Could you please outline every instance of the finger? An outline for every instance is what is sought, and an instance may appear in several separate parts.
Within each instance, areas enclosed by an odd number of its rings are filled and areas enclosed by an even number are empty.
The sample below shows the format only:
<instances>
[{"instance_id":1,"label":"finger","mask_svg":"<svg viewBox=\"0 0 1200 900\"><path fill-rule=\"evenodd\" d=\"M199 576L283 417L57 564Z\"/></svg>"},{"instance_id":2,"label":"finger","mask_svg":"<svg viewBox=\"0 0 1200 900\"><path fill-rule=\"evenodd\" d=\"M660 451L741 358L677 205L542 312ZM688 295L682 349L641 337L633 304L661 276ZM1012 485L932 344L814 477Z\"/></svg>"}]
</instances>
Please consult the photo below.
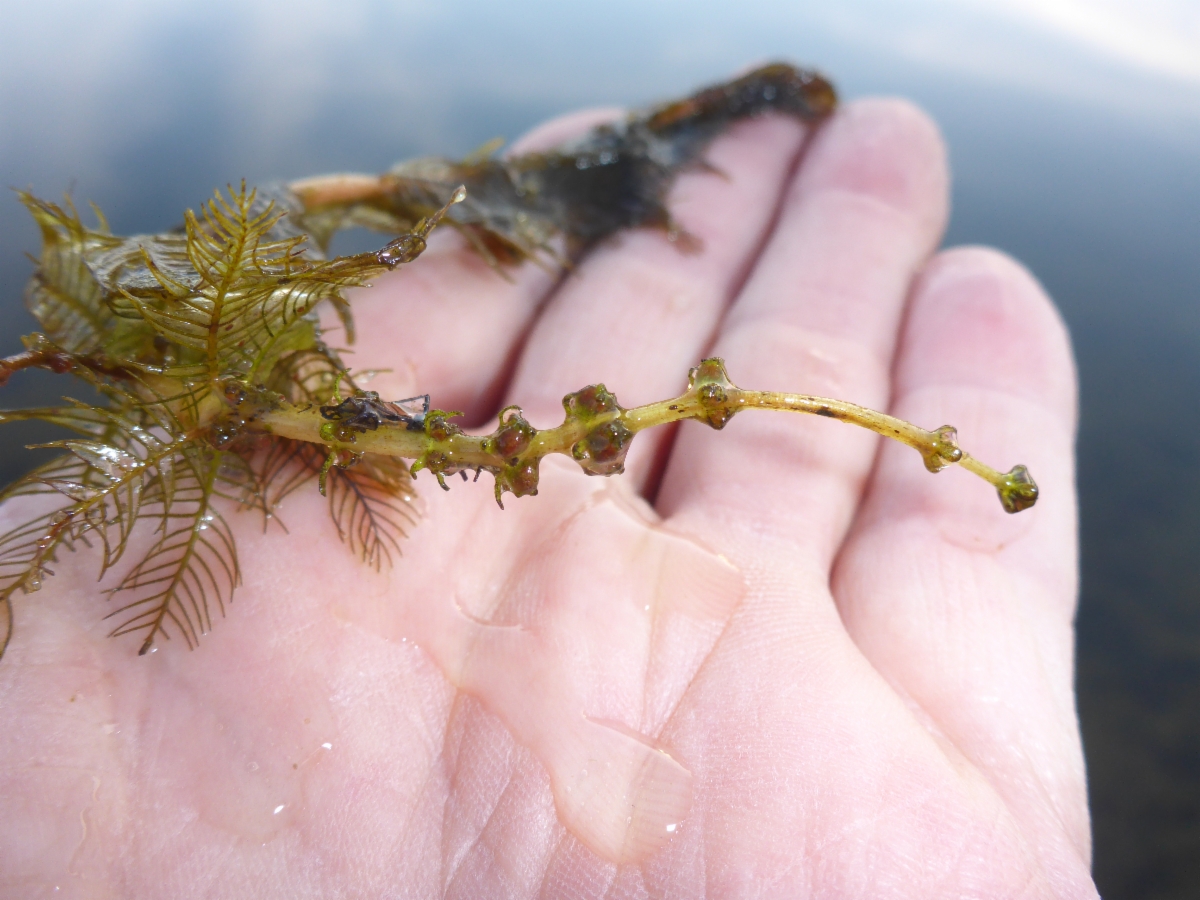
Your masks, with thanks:
<instances>
[{"instance_id":1,"label":"finger","mask_svg":"<svg viewBox=\"0 0 1200 900\"><path fill-rule=\"evenodd\" d=\"M940 238L946 215L948 179L943 144L932 121L910 104L894 100L869 100L852 104L837 114L817 136L787 194L779 220L758 263L722 327L713 353L724 358L732 380L743 387L802 392L839 398L878 408L887 401L893 346L911 280ZM820 418L749 412L734 419L719 436L694 423L684 423L659 498L659 510L710 530L713 523L779 541L771 550L816 563L816 571L826 573L857 503L876 447L875 435Z\"/></svg>"},{"instance_id":2,"label":"finger","mask_svg":"<svg viewBox=\"0 0 1200 900\"><path fill-rule=\"evenodd\" d=\"M549 120L536 126L512 143L503 154L507 157L530 153L544 152L578 137L594 127L618 120L625 115L625 110L619 107L595 107L566 114Z\"/></svg>"},{"instance_id":3,"label":"finger","mask_svg":"<svg viewBox=\"0 0 1200 900\"><path fill-rule=\"evenodd\" d=\"M1002 255L978 248L945 252L931 264L915 292L895 368L895 414L929 426L955 423L963 449L1001 469L1027 462L1041 489L1037 506L1016 516L1004 516L990 487L956 467L932 478L904 447L884 447L860 516L835 571L834 587L842 617L854 640L876 668L935 722L938 729L988 775L1011 806L1039 825L1046 842L1066 829L1078 853L1087 857L1088 831L1082 760L1072 694L1072 622L1076 590L1075 510L1072 461L1076 400L1075 380L1067 332L1048 298L1028 273Z\"/></svg>"},{"instance_id":4,"label":"finger","mask_svg":"<svg viewBox=\"0 0 1200 900\"><path fill-rule=\"evenodd\" d=\"M717 171L685 171L672 189L666 206L685 231L700 243L698 252L686 252L662 232L646 229L625 233L597 248L560 286L531 333L508 395L536 425L547 426L562 420L562 396L590 384L603 382L626 407L664 398L681 390L688 366L694 365L768 230L779 196L804 139L805 129L795 120L773 117L739 124L711 145L705 158ZM639 438L627 463L628 479L644 481L663 435L650 433Z\"/></svg>"},{"instance_id":5,"label":"finger","mask_svg":"<svg viewBox=\"0 0 1200 900\"><path fill-rule=\"evenodd\" d=\"M351 371L382 370L368 385L390 400L428 392L439 408L464 410L472 421L491 414L515 348L544 297L558 280L558 274L529 262L505 269L503 276L491 267L456 232L442 227L431 236L428 250L414 263L381 277L369 290L353 292L352 303L359 337L344 358ZM536 152L581 134L596 123L613 118L614 110L588 110L557 118L538 127L516 142L510 152ZM331 309L322 318L332 343L338 345L339 327Z\"/></svg>"}]
</instances>

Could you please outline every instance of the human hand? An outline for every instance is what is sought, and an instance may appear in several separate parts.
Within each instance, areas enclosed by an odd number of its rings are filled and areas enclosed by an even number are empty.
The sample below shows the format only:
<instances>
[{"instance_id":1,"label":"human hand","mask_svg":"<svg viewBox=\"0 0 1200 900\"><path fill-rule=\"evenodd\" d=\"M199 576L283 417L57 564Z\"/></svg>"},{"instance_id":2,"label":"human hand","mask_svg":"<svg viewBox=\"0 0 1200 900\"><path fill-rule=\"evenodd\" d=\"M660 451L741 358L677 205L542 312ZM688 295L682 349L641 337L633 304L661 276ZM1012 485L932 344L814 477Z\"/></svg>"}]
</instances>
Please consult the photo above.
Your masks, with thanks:
<instances>
[{"instance_id":1,"label":"human hand","mask_svg":"<svg viewBox=\"0 0 1200 900\"><path fill-rule=\"evenodd\" d=\"M0 890L5 897L604 896L1090 896L1088 816L1071 675L1076 571L1072 452L1076 387L1066 335L1052 307L1028 274L992 250L958 250L932 256L946 219L947 177L941 140L923 115L902 103L872 100L847 106L816 134L793 172L806 135L798 123L774 117L737 125L707 155L718 171L683 175L668 205L703 249L683 254L659 232L629 232L600 247L560 283L530 265L505 282L445 234L421 260L355 299L360 338L353 368L392 367L370 386L390 398L422 393L482 424L502 403L517 402L540 428L560 421L562 394L602 380L627 407L678 393L689 365L716 353L742 387L804 391L887 409L927 427L955 423L967 449L996 464L1029 463L1044 492L1035 510L1006 517L988 486L953 468L933 478L911 451L834 421L761 413L738 417L719 435L694 423L639 435L622 478L584 478L570 461L543 461L540 496L495 504L489 484L442 492L422 478L424 516L393 570L374 574L342 547L315 490L292 495L280 513L291 534L235 519L245 582L221 626L192 654L176 643L140 659L127 640L109 640L89 563L68 556L40 594L17 601L15 637L0 667ZM528 141L541 144L582 127L580 116L548 125Z\"/></svg>"}]
</instances>

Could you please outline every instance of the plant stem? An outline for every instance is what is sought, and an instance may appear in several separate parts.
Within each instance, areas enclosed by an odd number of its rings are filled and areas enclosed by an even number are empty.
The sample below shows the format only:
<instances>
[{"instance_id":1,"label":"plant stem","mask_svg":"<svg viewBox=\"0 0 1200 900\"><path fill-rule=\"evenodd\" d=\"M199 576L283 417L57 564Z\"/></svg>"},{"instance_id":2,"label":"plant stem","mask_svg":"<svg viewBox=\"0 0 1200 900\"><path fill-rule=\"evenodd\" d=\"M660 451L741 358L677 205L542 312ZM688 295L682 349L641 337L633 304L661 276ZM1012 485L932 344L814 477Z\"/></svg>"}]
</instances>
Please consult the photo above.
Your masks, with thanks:
<instances>
[{"instance_id":1,"label":"plant stem","mask_svg":"<svg viewBox=\"0 0 1200 900\"><path fill-rule=\"evenodd\" d=\"M527 423L516 406L501 411L498 428L488 435L469 435L449 421L458 414L433 409L418 415L392 411L385 422L365 412L399 408L365 392L335 406L299 408L278 401L245 415L251 427L283 437L329 446L329 464L347 465L364 452L414 460L412 473L427 467L445 488L444 475L470 470L492 472L498 503L506 491L519 496L537 494L538 462L550 452L571 455L589 475L609 475L621 472L631 439L641 430L693 418L720 430L736 412L753 408L813 414L852 423L917 449L931 473L956 463L992 484L1010 514L1034 505L1039 490L1023 465L1001 473L959 449L955 430L948 425L930 432L898 418L843 401L800 394L744 390L730 383L720 359L707 359L690 371L688 391L675 398L624 410L603 385L593 385L564 397L565 421L555 428L539 430Z\"/></svg>"}]
</instances>

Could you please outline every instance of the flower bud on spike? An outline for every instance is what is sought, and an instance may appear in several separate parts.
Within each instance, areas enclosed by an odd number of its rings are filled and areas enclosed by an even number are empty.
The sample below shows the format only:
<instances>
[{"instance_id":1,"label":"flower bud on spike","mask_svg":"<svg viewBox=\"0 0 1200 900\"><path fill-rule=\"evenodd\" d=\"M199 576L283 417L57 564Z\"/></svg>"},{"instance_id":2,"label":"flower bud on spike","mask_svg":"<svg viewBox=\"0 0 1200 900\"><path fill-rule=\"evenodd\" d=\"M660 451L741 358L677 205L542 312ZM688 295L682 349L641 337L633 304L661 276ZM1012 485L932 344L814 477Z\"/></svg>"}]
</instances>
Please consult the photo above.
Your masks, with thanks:
<instances>
[{"instance_id":1,"label":"flower bud on spike","mask_svg":"<svg viewBox=\"0 0 1200 900\"><path fill-rule=\"evenodd\" d=\"M1005 511L1009 513L1016 513L1032 507L1038 499L1039 493L1038 487L1031 476L1026 466L1016 464L1010 472L1006 473L998 487L998 492Z\"/></svg>"},{"instance_id":2,"label":"flower bud on spike","mask_svg":"<svg viewBox=\"0 0 1200 900\"><path fill-rule=\"evenodd\" d=\"M921 451L927 470L934 473L939 472L947 466L959 462L962 458L962 452L957 443L957 431L953 426L945 425L933 432L934 437Z\"/></svg>"}]
</instances>

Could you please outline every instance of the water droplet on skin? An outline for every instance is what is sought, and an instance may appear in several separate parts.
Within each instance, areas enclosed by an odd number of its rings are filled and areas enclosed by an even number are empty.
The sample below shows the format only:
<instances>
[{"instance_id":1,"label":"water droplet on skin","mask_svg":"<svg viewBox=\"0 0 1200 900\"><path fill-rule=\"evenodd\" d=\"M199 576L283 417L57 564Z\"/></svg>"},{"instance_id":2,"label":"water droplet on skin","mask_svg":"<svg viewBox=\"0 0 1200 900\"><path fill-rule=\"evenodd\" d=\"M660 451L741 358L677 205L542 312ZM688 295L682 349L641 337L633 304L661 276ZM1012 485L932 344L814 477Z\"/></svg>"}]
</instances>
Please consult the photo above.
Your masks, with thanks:
<instances>
[{"instance_id":1,"label":"water droplet on skin","mask_svg":"<svg viewBox=\"0 0 1200 900\"><path fill-rule=\"evenodd\" d=\"M253 846L266 841L270 847L302 814L305 804L306 778L297 777L320 763L320 742L336 734L324 703L308 698L284 698L264 719L249 721L239 717L223 716L200 699L186 709L204 727L192 729L212 736L200 746L185 734L173 734L170 748L185 768L179 773L180 782L193 791L196 784L218 784L221 790L199 790L194 801L199 820ZM309 725L302 724L305 717L311 720Z\"/></svg>"},{"instance_id":2,"label":"water droplet on skin","mask_svg":"<svg viewBox=\"0 0 1200 900\"><path fill-rule=\"evenodd\" d=\"M332 744L328 742L321 744L321 747L327 750L331 750L332 748Z\"/></svg>"},{"instance_id":3,"label":"water droplet on skin","mask_svg":"<svg viewBox=\"0 0 1200 900\"><path fill-rule=\"evenodd\" d=\"M551 783L560 820L574 835L603 857L623 864L642 860L659 850L691 807L692 773L647 739L616 723L603 723L585 719L582 727L555 750L563 761L577 753L591 764L572 778L562 768L550 767Z\"/></svg>"}]
</instances>

